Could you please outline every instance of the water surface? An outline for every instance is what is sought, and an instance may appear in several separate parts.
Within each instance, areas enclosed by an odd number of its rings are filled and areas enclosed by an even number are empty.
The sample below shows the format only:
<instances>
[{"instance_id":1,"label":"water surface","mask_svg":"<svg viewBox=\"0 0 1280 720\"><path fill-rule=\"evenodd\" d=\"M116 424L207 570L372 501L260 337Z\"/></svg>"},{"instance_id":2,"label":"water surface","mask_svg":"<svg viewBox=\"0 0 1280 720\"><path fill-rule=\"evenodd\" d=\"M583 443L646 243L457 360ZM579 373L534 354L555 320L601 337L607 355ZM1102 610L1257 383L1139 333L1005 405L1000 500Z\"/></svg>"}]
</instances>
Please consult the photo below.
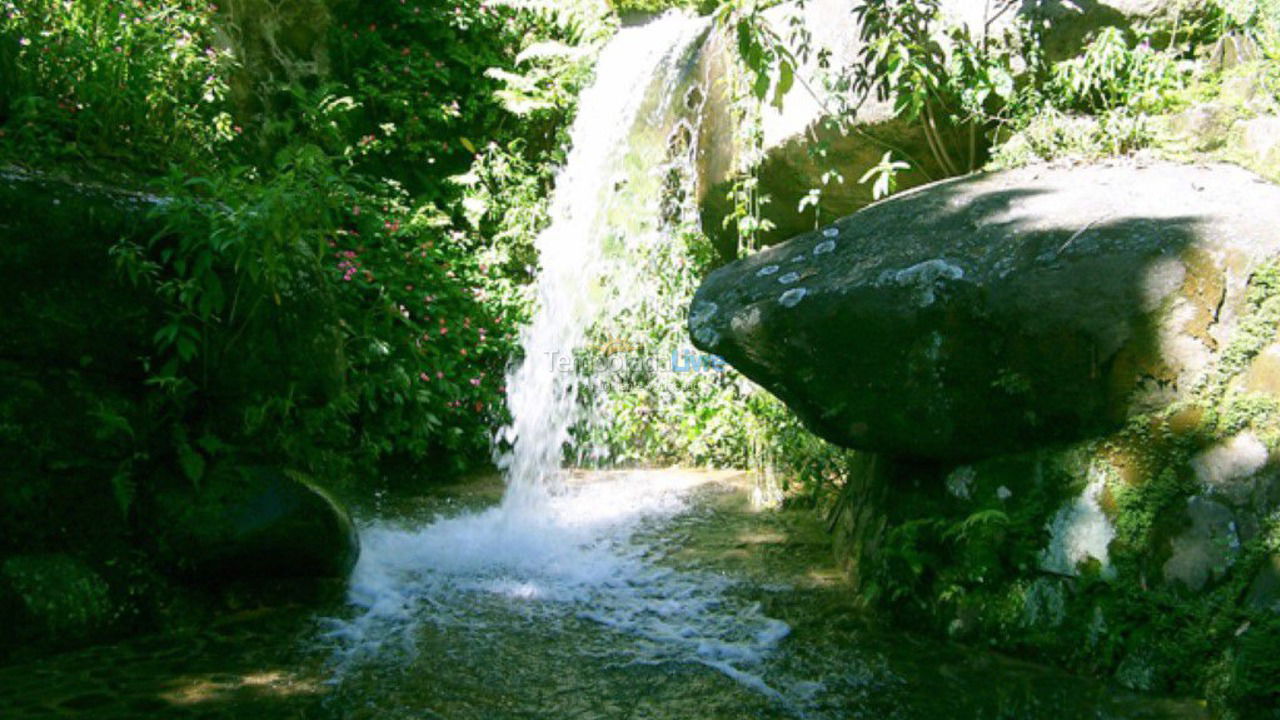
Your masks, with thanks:
<instances>
[{"instance_id":1,"label":"water surface","mask_svg":"<svg viewBox=\"0 0 1280 720\"><path fill-rule=\"evenodd\" d=\"M503 524L498 485L483 482L400 502L361 524L367 547L347 595L317 609L298 606L245 610L200 633L151 637L74 652L0 669L0 716L7 718L406 718L1204 718L1197 703L1142 697L1029 663L878 628L855 613L850 592L832 561L829 538L811 512L754 510L745 476L732 473L653 471L640 473L596 473L571 480L537 522Z\"/></svg>"}]
</instances>

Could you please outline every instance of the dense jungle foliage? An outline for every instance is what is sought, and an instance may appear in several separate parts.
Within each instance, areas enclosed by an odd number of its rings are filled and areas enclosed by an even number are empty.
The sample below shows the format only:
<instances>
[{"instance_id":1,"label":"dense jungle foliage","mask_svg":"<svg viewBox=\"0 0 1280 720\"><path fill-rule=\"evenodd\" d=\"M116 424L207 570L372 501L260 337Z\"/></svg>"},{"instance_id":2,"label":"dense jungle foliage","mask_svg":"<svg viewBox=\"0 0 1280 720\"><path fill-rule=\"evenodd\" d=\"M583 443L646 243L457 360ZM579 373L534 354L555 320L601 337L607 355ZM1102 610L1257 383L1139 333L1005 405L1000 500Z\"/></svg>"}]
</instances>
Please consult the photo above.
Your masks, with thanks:
<instances>
[{"instance_id":1,"label":"dense jungle foliage","mask_svg":"<svg viewBox=\"0 0 1280 720\"><path fill-rule=\"evenodd\" d=\"M94 433L120 461L108 474L125 513L148 464L173 460L194 482L207 460L235 449L269 454L336 485L427 462L434 472L457 472L488 460L490 430L504 419L502 376L528 303L525 287L536 262L529 242L546 221L544 205L578 91L590 75L590 58L618 21L602 5L524 2L310 4L288 9L267 3L7 2L0 27L0 157L11 166L151 192L167 199L151 210L161 230L151 238L121 238L106 253L119 272L157 302L145 365L146 399L134 409L82 398ZM1173 28L1152 27L1134 35L1104 27L1077 58L1048 66L1038 54L1033 23L1019 23L1016 37L986 38L942 25L936 0L862 5L864 57L852 70L806 80L823 88L834 119L849 118L870 95L895 96L898 114L925 122L941 165L957 172L978 166L989 147L997 165L1074 153L1121 153L1149 143L1149 117L1184 103L1196 88L1217 80L1193 61L1215 37L1245 28L1273 49L1276 27L1266 3L1211 3ZM715 389L683 390L679 401L635 398L628 403L668 417L638 426L620 411L615 436L601 440L625 460L741 464L764 451L796 469L820 464L771 400L738 401L750 391L719 381ZM737 88L743 106L780 100L811 51L802 33L784 39L761 21L768 4L741 0L702 8L737 33L745 81ZM768 198L751 198L750 167L744 169L735 221L745 248L767 216ZM691 227L682 249L688 278L670 298L673 315L714 256ZM887 195L908 159L890 152L861 178ZM266 359L301 357L288 373L272 372ZM617 4L616 12L654 11L671 3ZM769 439L742 427L788 427ZM674 450L665 427L685 424ZM14 436L18 447L58 446ZM1090 117L1086 128L1052 119ZM59 462L35 453L32 468ZM951 157L947 147L969 147L967 157Z\"/></svg>"},{"instance_id":2,"label":"dense jungle foliage","mask_svg":"<svg viewBox=\"0 0 1280 720\"><path fill-rule=\"evenodd\" d=\"M0 170L88 187L122 189L148 206L146 231L119 233L72 262L108 267L138 305L102 311L128 317L130 356L113 360L87 351L34 372L12 342L0 357L0 447L12 466L0 485L0 552L75 549L107 525L128 537L156 486L175 481L196 484L220 461L249 457L274 463L352 496L406 480L436 479L490 466L492 431L506 421L504 370L518 353L518 329L530 313L529 283L538 264L531 240L547 224L546 201L595 52L625 16L679 6L710 14L736 38L740 67L732 88L747 144L759 143L758 110L803 82L819 95L832 123L851 123L868 97L894 98L894 112L927 128L930 155L949 174L1063 158L1089 159L1157 146L1159 118L1215 93L1242 72L1280 89L1280 5L1272 0L1214 0L1168 24L1093 32L1073 58L1050 62L1040 49L1041 24L1020 21L1000 38L944 26L938 0L876 0L860 5L864 50L854 68L829 68L799 29L786 38L763 20L769 1L558 3L538 0L269 3L257 0L0 0ZM836 507L855 461L849 453L813 437L780 402L730 373L648 373L594 389L606 420L582 431L571 457L582 463L748 465L775 479L789 501ZM910 596L939 566L952 568L940 592L961 593L969 580L1026 560L1000 554L1009 518L987 512L957 522L927 517L894 530L878 591L893 599ZM621 336L665 351L684 344L684 308L700 277L722 260L695 222L683 222L650 260L665 279L662 307L596 330L596 339ZM748 154L731 191L730 224L742 253L755 250L769 213ZM832 171L823 182L871 183L877 198L894 192L898 173L920 161L887 148L878 166ZM76 308L21 306L32 334L49 346L88 330L66 320ZM1211 56L1216 41L1245 36L1258 53L1243 69L1219 69ZM805 202L820 208L824 187L814 187ZM816 58L819 73L801 78L799 69Z\"/></svg>"},{"instance_id":3,"label":"dense jungle foliage","mask_svg":"<svg viewBox=\"0 0 1280 720\"><path fill-rule=\"evenodd\" d=\"M236 451L265 453L335 484L378 475L378 468L399 462L428 462L434 475L456 472L488 457L488 433L504 414L502 375L527 306L520 293L536 260L529 250L573 98L588 69L584 61L555 56L543 61L549 75L519 119L502 107L500 72L517 70L519 53L542 38L588 43L609 29L603 17L474 2L307 5L291 11L264 3L7 2L1 27L0 156L26 169L151 192L167 200L151 208L159 229L151 238L123 238L90 262L111 262L129 282L146 290L158 308L145 358L145 397L136 407L113 407L85 397L92 432L122 460L112 476L123 513L153 464L173 458L193 482L211 457ZM59 446L29 438L5 438L23 449ZM23 453L36 468L65 459Z\"/></svg>"}]
</instances>

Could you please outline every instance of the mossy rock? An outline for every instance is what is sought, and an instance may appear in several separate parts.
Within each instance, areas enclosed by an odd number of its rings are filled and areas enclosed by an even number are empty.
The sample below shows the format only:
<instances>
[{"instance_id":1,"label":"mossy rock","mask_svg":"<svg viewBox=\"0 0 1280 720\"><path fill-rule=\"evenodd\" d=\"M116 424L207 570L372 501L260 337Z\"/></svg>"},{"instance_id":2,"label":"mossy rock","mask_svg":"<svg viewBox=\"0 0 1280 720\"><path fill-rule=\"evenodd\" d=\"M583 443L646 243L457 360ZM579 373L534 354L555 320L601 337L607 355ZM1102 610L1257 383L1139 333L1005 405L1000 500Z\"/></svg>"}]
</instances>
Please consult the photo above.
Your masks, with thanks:
<instances>
[{"instance_id":1,"label":"mossy rock","mask_svg":"<svg viewBox=\"0 0 1280 720\"><path fill-rule=\"evenodd\" d=\"M349 573L359 555L359 539L347 512L324 491L307 481L270 466L240 466L226 461L207 472L198 484L185 484L160 492L152 521L160 540L159 554L163 563L184 577L216 585L236 580L309 577L342 578Z\"/></svg>"},{"instance_id":2,"label":"mossy rock","mask_svg":"<svg viewBox=\"0 0 1280 720\"><path fill-rule=\"evenodd\" d=\"M69 645L100 637L110 629L115 613L106 581L84 562L64 554L43 554L39 555L18 555L7 558L0 567L0 613L5 619L0 626L0 637L9 642L29 642Z\"/></svg>"},{"instance_id":3,"label":"mossy rock","mask_svg":"<svg viewBox=\"0 0 1280 720\"><path fill-rule=\"evenodd\" d=\"M693 298L689 326L694 345L723 359L784 401L817 434L843 447L890 455L963 462L1104 436L1138 415L1153 413L1190 398L1216 373L1248 359L1276 337L1254 297L1268 281L1262 269L1280 260L1280 188L1236 167L1116 164L1071 168L1036 167L964 177L903 194L719 269L708 276Z\"/></svg>"}]
</instances>

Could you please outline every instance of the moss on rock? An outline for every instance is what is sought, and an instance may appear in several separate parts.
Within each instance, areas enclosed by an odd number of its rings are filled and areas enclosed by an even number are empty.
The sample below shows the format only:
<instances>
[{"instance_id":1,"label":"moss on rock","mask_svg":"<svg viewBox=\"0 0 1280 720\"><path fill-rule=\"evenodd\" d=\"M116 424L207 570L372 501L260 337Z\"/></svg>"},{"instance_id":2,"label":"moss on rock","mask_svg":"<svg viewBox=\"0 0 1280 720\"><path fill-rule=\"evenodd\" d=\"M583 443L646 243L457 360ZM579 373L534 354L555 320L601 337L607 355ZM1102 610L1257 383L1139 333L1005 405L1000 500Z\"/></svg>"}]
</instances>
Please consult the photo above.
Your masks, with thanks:
<instances>
[{"instance_id":1,"label":"moss on rock","mask_svg":"<svg viewBox=\"0 0 1280 720\"><path fill-rule=\"evenodd\" d=\"M1280 365L1280 276L1272 263L1253 272L1239 315L1223 337L1217 366L1178 402L1130 417L1120 429L1097 438L957 466L882 460L878 474L864 474L857 498L875 498L875 512L848 513L869 523L866 529L845 528L845 534L862 534L858 582L874 605L910 623L971 642L979 642L1110 677L1135 690L1206 696L1225 718L1272 718L1280 695L1280 675L1273 657L1280 635L1280 603L1275 602L1280 541L1280 407L1271 376ZM1210 283L1184 285L1184 294L1211 300L1221 292Z\"/></svg>"},{"instance_id":2,"label":"moss on rock","mask_svg":"<svg viewBox=\"0 0 1280 720\"><path fill-rule=\"evenodd\" d=\"M6 640L26 642L35 641L64 645L94 639L109 629L116 615L107 584L101 576L80 560L64 554L14 555L0 564L0 604L6 605L4 629L0 631L9 636Z\"/></svg>"}]
</instances>

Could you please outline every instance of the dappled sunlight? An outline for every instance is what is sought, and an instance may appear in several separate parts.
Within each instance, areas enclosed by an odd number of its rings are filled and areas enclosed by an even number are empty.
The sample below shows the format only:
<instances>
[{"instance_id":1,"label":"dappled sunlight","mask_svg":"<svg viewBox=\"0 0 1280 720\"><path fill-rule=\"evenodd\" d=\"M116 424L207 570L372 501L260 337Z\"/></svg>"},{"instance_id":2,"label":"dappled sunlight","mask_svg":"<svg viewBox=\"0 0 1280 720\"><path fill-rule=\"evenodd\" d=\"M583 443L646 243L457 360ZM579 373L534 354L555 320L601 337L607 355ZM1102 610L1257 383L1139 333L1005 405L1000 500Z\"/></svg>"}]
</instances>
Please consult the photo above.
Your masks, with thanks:
<instances>
[{"instance_id":1,"label":"dappled sunlight","mask_svg":"<svg viewBox=\"0 0 1280 720\"><path fill-rule=\"evenodd\" d=\"M787 537L783 534L779 532L761 531L752 532L748 532L740 533L737 537L738 543L742 545L783 544L787 542Z\"/></svg>"},{"instance_id":2,"label":"dappled sunlight","mask_svg":"<svg viewBox=\"0 0 1280 720\"><path fill-rule=\"evenodd\" d=\"M0 0L0 360L0 540L0 720L693 720L1253 719L1280 703L1280 0L398 0Z\"/></svg>"},{"instance_id":3,"label":"dappled sunlight","mask_svg":"<svg viewBox=\"0 0 1280 720\"><path fill-rule=\"evenodd\" d=\"M173 688L160 693L159 697L172 704L182 706L196 705L213 702L233 702L244 697L263 697L286 698L301 695L317 695L325 692L323 686L314 680L300 677L288 670L266 670L246 674L228 673L212 673L176 678L169 683Z\"/></svg>"}]
</instances>

